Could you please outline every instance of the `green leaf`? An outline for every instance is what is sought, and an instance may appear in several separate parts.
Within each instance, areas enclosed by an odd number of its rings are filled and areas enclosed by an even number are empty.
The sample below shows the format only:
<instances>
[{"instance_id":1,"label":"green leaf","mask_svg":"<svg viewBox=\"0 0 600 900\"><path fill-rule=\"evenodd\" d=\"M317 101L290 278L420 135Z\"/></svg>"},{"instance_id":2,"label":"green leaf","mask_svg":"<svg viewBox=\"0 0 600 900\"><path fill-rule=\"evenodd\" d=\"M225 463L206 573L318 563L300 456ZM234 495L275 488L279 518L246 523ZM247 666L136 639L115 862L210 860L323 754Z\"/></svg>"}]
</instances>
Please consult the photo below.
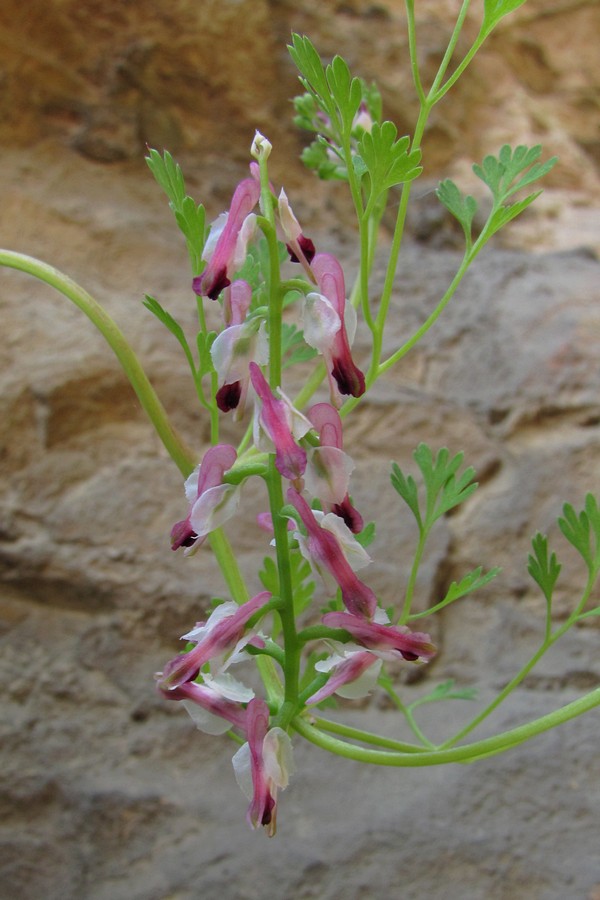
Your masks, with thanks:
<instances>
[{"instance_id":1,"label":"green leaf","mask_svg":"<svg viewBox=\"0 0 600 900\"><path fill-rule=\"evenodd\" d=\"M477 201L470 195L463 195L456 184L448 178L440 183L436 191L436 194L439 200L458 221L463 229L468 247L470 247L472 240L471 238L473 218L477 210Z\"/></svg>"},{"instance_id":2,"label":"green leaf","mask_svg":"<svg viewBox=\"0 0 600 900\"><path fill-rule=\"evenodd\" d=\"M482 587L488 583L499 574L501 568L495 567L484 574L482 567L479 567L469 573L459 582L452 582L443 600L432 607L419 613L409 615L409 621L425 617L440 610L456 600Z\"/></svg>"},{"instance_id":3,"label":"green leaf","mask_svg":"<svg viewBox=\"0 0 600 900\"><path fill-rule=\"evenodd\" d=\"M548 554L548 541L547 536L537 532L532 541L533 554L528 555L528 572L541 589L548 603L551 603L552 596L561 568L555 553Z\"/></svg>"},{"instance_id":4,"label":"green leaf","mask_svg":"<svg viewBox=\"0 0 600 900\"><path fill-rule=\"evenodd\" d=\"M364 527L362 531L354 536L358 543L364 548L370 546L376 537L376 527L375 522L369 522Z\"/></svg>"},{"instance_id":5,"label":"green leaf","mask_svg":"<svg viewBox=\"0 0 600 900\"><path fill-rule=\"evenodd\" d=\"M175 212L175 217L180 230L184 234L194 276L200 275L205 268L206 264L202 257L206 237L205 210L202 204L197 205L189 195L183 199L180 209Z\"/></svg>"},{"instance_id":6,"label":"green leaf","mask_svg":"<svg viewBox=\"0 0 600 900\"><path fill-rule=\"evenodd\" d=\"M341 132L344 137L349 138L351 132L354 119L358 111L362 98L362 85L359 78L351 76L348 65L341 56L336 55L326 69L326 77L328 85L339 112L341 125Z\"/></svg>"},{"instance_id":7,"label":"green leaf","mask_svg":"<svg viewBox=\"0 0 600 900\"><path fill-rule=\"evenodd\" d=\"M578 514L570 504L565 504L563 508L563 516L557 521L563 534L581 555L592 576L597 574L600 569L600 511L596 500L590 492L586 497L584 509Z\"/></svg>"},{"instance_id":8,"label":"green leaf","mask_svg":"<svg viewBox=\"0 0 600 900\"><path fill-rule=\"evenodd\" d=\"M215 371L214 368L210 351L213 343L217 336L216 332L212 331L205 334L200 331L197 335L197 345L199 360L199 367L198 371L200 378Z\"/></svg>"},{"instance_id":9,"label":"green leaf","mask_svg":"<svg viewBox=\"0 0 600 900\"><path fill-rule=\"evenodd\" d=\"M431 692L419 698L410 704L409 709L413 710L419 706L426 703L457 699L464 700L474 700L477 696L477 689L472 687L456 688L454 679L450 679L433 688Z\"/></svg>"},{"instance_id":10,"label":"green leaf","mask_svg":"<svg viewBox=\"0 0 600 900\"><path fill-rule=\"evenodd\" d=\"M297 328L294 324L286 323L282 323L282 350L283 368L285 369L295 364L307 361L314 358L317 354L317 351L307 345L304 340L303 332Z\"/></svg>"},{"instance_id":11,"label":"green leaf","mask_svg":"<svg viewBox=\"0 0 600 900\"><path fill-rule=\"evenodd\" d=\"M422 168L419 164L421 156L420 150L409 151L410 139L407 135L397 140L397 127L390 121L385 121L380 125L375 123L370 132L364 132L358 143L358 154L370 177L372 198L375 199L392 186L412 180L421 174Z\"/></svg>"},{"instance_id":12,"label":"green leaf","mask_svg":"<svg viewBox=\"0 0 600 900\"><path fill-rule=\"evenodd\" d=\"M293 33L292 38L292 44L288 46L289 53L302 76L300 80L309 92L318 95L322 98L328 95L329 91L325 70L318 53L308 37Z\"/></svg>"},{"instance_id":13,"label":"green leaf","mask_svg":"<svg viewBox=\"0 0 600 900\"><path fill-rule=\"evenodd\" d=\"M530 195L521 201L516 202L506 207L502 206L492 213L486 225L485 231L487 236L490 237L502 228L510 221L522 213L542 192L541 190Z\"/></svg>"},{"instance_id":14,"label":"green leaf","mask_svg":"<svg viewBox=\"0 0 600 900\"><path fill-rule=\"evenodd\" d=\"M469 573L458 583L452 582L442 602L446 605L482 587L488 583L499 574L501 568L495 567L482 575L483 567L479 567Z\"/></svg>"},{"instance_id":15,"label":"green leaf","mask_svg":"<svg viewBox=\"0 0 600 900\"><path fill-rule=\"evenodd\" d=\"M422 529L422 522L419 505L418 490L415 480L411 475L405 475L402 471L397 463L392 463L392 470L391 481L394 488L410 508L414 515L420 530Z\"/></svg>"},{"instance_id":16,"label":"green leaf","mask_svg":"<svg viewBox=\"0 0 600 900\"><path fill-rule=\"evenodd\" d=\"M175 217L178 226L185 238L194 277L201 274L205 266L202 255L206 238L205 215L204 207L200 204L196 205L195 201L186 193L184 178L179 164L175 163L170 153L165 150L162 156L154 149L150 149L146 161L156 181L163 189L169 199L169 205Z\"/></svg>"},{"instance_id":17,"label":"green leaf","mask_svg":"<svg viewBox=\"0 0 600 900\"><path fill-rule=\"evenodd\" d=\"M523 145L517 146L514 150L508 145L503 145L497 157L490 155L485 157L481 165L474 164L472 168L475 174L488 186L492 193L496 204L502 204L514 193L542 177L548 173L556 163L557 158L553 157L545 163L537 163L542 151L541 144L530 148Z\"/></svg>"},{"instance_id":18,"label":"green leaf","mask_svg":"<svg viewBox=\"0 0 600 900\"><path fill-rule=\"evenodd\" d=\"M156 149L150 149L146 161L155 179L167 195L174 211L180 210L186 193L183 175L179 164L175 163L170 153L166 150L162 156Z\"/></svg>"},{"instance_id":19,"label":"green leaf","mask_svg":"<svg viewBox=\"0 0 600 900\"><path fill-rule=\"evenodd\" d=\"M157 300L150 295L145 294L143 304L146 308L156 316L175 337L182 347L194 376L196 375L196 370L194 360L188 343L182 328L172 315L165 310Z\"/></svg>"},{"instance_id":20,"label":"green leaf","mask_svg":"<svg viewBox=\"0 0 600 900\"><path fill-rule=\"evenodd\" d=\"M461 475L457 476L458 470L462 464L465 455L461 452L450 458L448 448L441 448L434 459L431 449L426 444L420 443L413 455L422 473L426 490L426 511L424 528L431 527L434 521L448 511L466 500L477 489L477 483L473 482L475 471L472 467L468 467Z\"/></svg>"},{"instance_id":21,"label":"green leaf","mask_svg":"<svg viewBox=\"0 0 600 900\"><path fill-rule=\"evenodd\" d=\"M527 0L484 0L484 16L481 30L482 36L487 36L505 16L509 14L521 6Z\"/></svg>"}]
</instances>

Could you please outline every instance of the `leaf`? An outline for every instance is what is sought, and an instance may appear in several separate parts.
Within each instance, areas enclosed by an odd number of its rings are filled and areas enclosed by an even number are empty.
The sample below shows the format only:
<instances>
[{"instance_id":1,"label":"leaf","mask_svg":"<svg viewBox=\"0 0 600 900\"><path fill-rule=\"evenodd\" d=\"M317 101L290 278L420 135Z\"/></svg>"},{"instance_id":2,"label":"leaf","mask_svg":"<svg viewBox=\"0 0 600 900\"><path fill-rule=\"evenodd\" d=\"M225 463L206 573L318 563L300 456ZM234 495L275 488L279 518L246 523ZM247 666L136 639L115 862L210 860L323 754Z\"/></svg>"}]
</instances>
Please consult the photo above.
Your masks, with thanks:
<instances>
[{"instance_id":1,"label":"leaf","mask_svg":"<svg viewBox=\"0 0 600 900\"><path fill-rule=\"evenodd\" d=\"M194 276L201 274L205 266L202 255L206 239L205 212L203 204L196 204L192 197L186 194L185 181L179 164L175 163L170 153L165 150L162 156L154 149L150 149L146 161L157 183L163 188L169 199L169 205L174 214L178 226L185 238L192 269Z\"/></svg>"},{"instance_id":2,"label":"leaf","mask_svg":"<svg viewBox=\"0 0 600 900\"><path fill-rule=\"evenodd\" d=\"M311 580L312 576L310 565L304 558L298 550L290 549L289 557L294 609L294 616L299 616L311 603L315 588L315 582ZM276 597L280 592L279 581L279 575L276 563L271 557L265 557L263 561L263 568L259 573L259 577L264 587ZM272 630L272 636L274 640L280 630L279 623Z\"/></svg>"},{"instance_id":3,"label":"leaf","mask_svg":"<svg viewBox=\"0 0 600 900\"><path fill-rule=\"evenodd\" d=\"M358 543L364 548L370 546L376 537L376 527L375 522L369 522L364 527L362 531L354 536Z\"/></svg>"},{"instance_id":4,"label":"leaf","mask_svg":"<svg viewBox=\"0 0 600 900\"><path fill-rule=\"evenodd\" d=\"M528 555L528 572L540 587L549 605L550 604L557 579L561 570L561 567L554 552L548 555L548 541L547 536L537 532L532 541L533 554Z\"/></svg>"},{"instance_id":5,"label":"leaf","mask_svg":"<svg viewBox=\"0 0 600 900\"><path fill-rule=\"evenodd\" d=\"M499 574L501 568L495 567L488 571L486 574L482 575L482 567L479 567L469 573L458 583L452 582L443 601L445 605L470 593L482 587L488 583Z\"/></svg>"},{"instance_id":6,"label":"leaf","mask_svg":"<svg viewBox=\"0 0 600 900\"><path fill-rule=\"evenodd\" d=\"M180 166L173 159L170 153L166 150L162 156L156 149L150 149L146 161L155 179L167 195L174 211L180 210L186 193L183 175Z\"/></svg>"},{"instance_id":7,"label":"leaf","mask_svg":"<svg viewBox=\"0 0 600 900\"><path fill-rule=\"evenodd\" d=\"M421 174L422 168L419 164L421 156L420 150L409 151L410 138L405 136L397 140L397 127L390 121L384 121L381 125L374 123L370 132L364 132L358 143L358 153L369 175L371 183L371 194L374 199L392 186L412 180Z\"/></svg>"},{"instance_id":8,"label":"leaf","mask_svg":"<svg viewBox=\"0 0 600 900\"><path fill-rule=\"evenodd\" d=\"M595 575L600 569L600 511L596 500L590 492L586 497L584 508L578 515L570 504L565 504L563 508L563 516L557 521L563 534L581 555L591 574Z\"/></svg>"},{"instance_id":9,"label":"leaf","mask_svg":"<svg viewBox=\"0 0 600 900\"><path fill-rule=\"evenodd\" d=\"M289 53L302 76L300 80L309 92L318 95L322 98L328 94L328 85L324 67L317 51L308 37L293 33L292 38L292 44L288 46Z\"/></svg>"},{"instance_id":10,"label":"leaf","mask_svg":"<svg viewBox=\"0 0 600 900\"><path fill-rule=\"evenodd\" d=\"M339 112L341 124L341 132L344 137L349 137L352 129L354 119L358 111L362 98L362 87L360 79L351 76L348 65L341 56L336 55L326 69L326 77L328 85Z\"/></svg>"},{"instance_id":11,"label":"leaf","mask_svg":"<svg viewBox=\"0 0 600 900\"><path fill-rule=\"evenodd\" d=\"M189 195L183 199L180 209L175 212L176 221L185 238L194 276L200 275L204 269L206 264L202 257L206 237L205 210L202 204L197 205Z\"/></svg>"},{"instance_id":12,"label":"leaf","mask_svg":"<svg viewBox=\"0 0 600 900\"><path fill-rule=\"evenodd\" d=\"M166 311L156 299L145 293L143 304L146 308L156 316L175 337L182 347L192 371L195 377L196 371L194 360L188 343L183 330L179 323L175 320L171 314Z\"/></svg>"},{"instance_id":13,"label":"leaf","mask_svg":"<svg viewBox=\"0 0 600 900\"><path fill-rule=\"evenodd\" d=\"M414 515L420 530L422 529L422 522L419 505L418 490L415 480L411 475L406 476L402 471L397 463L392 463L392 470L391 481L394 488L410 508Z\"/></svg>"},{"instance_id":14,"label":"leaf","mask_svg":"<svg viewBox=\"0 0 600 900\"><path fill-rule=\"evenodd\" d=\"M463 229L468 247L471 245L472 222L477 209L477 201L470 195L463 195L456 184L448 178L440 183L436 191L436 194L439 200L458 221Z\"/></svg>"},{"instance_id":15,"label":"leaf","mask_svg":"<svg viewBox=\"0 0 600 900\"><path fill-rule=\"evenodd\" d=\"M434 459L431 449L425 444L421 442L418 446L413 455L422 473L425 484L427 500L424 528L430 527L436 519L453 508L466 500L477 488L477 483L473 482L475 471L472 467L468 467L460 477L455 476L462 463L464 456L462 452L457 454L450 459L448 448L441 448Z\"/></svg>"},{"instance_id":16,"label":"leaf","mask_svg":"<svg viewBox=\"0 0 600 900\"><path fill-rule=\"evenodd\" d=\"M518 190L547 174L558 160L554 157L544 163L537 162L542 152L541 144L530 148L523 145L517 146L513 151L509 145L503 145L497 157L490 155L485 157L481 165L474 164L472 168L474 172L491 190L496 205L500 205Z\"/></svg>"},{"instance_id":17,"label":"leaf","mask_svg":"<svg viewBox=\"0 0 600 900\"><path fill-rule=\"evenodd\" d=\"M484 16L481 29L482 35L487 36L505 16L509 14L521 6L527 0L484 0Z\"/></svg>"},{"instance_id":18,"label":"leaf","mask_svg":"<svg viewBox=\"0 0 600 900\"><path fill-rule=\"evenodd\" d=\"M472 687L456 688L454 679L450 679L433 688L431 692L419 698L411 703L409 707L412 710L421 705L426 703L457 699L466 700L474 700L477 696L477 689Z\"/></svg>"},{"instance_id":19,"label":"leaf","mask_svg":"<svg viewBox=\"0 0 600 900\"><path fill-rule=\"evenodd\" d=\"M317 354L316 350L310 347L305 343L304 338L303 331L299 330L294 324L282 323L282 350L283 368L285 369L295 364L307 361L314 358Z\"/></svg>"},{"instance_id":20,"label":"leaf","mask_svg":"<svg viewBox=\"0 0 600 900\"><path fill-rule=\"evenodd\" d=\"M443 600L426 610L409 616L409 621L425 617L440 610L451 603L484 586L497 576L501 570L496 566L483 575L483 567L479 567L469 573L459 582L452 582Z\"/></svg>"},{"instance_id":21,"label":"leaf","mask_svg":"<svg viewBox=\"0 0 600 900\"><path fill-rule=\"evenodd\" d=\"M197 345L199 360L199 364L198 373L200 378L215 371L214 368L210 351L213 343L217 336L216 332L212 331L205 334L202 332L197 333Z\"/></svg>"}]
</instances>

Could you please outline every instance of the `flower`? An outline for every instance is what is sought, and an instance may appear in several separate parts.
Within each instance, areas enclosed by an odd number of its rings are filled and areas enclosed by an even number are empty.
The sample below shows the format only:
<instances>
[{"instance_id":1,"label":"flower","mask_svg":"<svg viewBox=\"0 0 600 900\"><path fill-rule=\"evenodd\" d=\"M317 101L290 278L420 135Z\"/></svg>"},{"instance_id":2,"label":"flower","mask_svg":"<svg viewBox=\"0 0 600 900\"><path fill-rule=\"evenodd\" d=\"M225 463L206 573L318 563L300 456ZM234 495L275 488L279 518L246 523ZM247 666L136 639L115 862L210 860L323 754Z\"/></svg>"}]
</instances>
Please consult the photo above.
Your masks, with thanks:
<instances>
[{"instance_id":1,"label":"flower","mask_svg":"<svg viewBox=\"0 0 600 900\"><path fill-rule=\"evenodd\" d=\"M168 699L180 701L200 731L213 735L222 734L234 726L246 733L246 709L240 704L249 702L254 697L254 692L229 676L224 676L212 678L205 676L206 683L185 682L176 688L168 689L158 685L158 689L162 696Z\"/></svg>"},{"instance_id":2,"label":"flower","mask_svg":"<svg viewBox=\"0 0 600 900\"><path fill-rule=\"evenodd\" d=\"M382 661L375 653L355 645L332 642L335 651L329 657L316 663L315 668L318 672L332 673L324 686L317 691L305 702L309 705L319 703L335 692L344 698L353 699L366 696L375 687L382 665Z\"/></svg>"},{"instance_id":3,"label":"flower","mask_svg":"<svg viewBox=\"0 0 600 900\"><path fill-rule=\"evenodd\" d=\"M346 303L343 271L337 259L330 254L322 253L314 257L311 267L319 288L319 293L311 292L305 298L303 315L304 337L307 343L323 354L328 374L332 403L337 406L341 405L341 395L361 396L365 390L365 380L362 371L355 365L350 352L350 343L356 327L356 314L352 305Z\"/></svg>"},{"instance_id":4,"label":"flower","mask_svg":"<svg viewBox=\"0 0 600 900\"><path fill-rule=\"evenodd\" d=\"M224 413L236 408L236 419L243 415L250 376L249 363L253 361L265 365L268 361L268 341L264 326L264 321L258 317L253 317L248 320L233 324L223 330L216 338L211 347L211 358L218 377L219 388L216 394L217 407ZM243 285L247 283L237 281L226 290L234 293L235 285Z\"/></svg>"},{"instance_id":5,"label":"flower","mask_svg":"<svg viewBox=\"0 0 600 900\"><path fill-rule=\"evenodd\" d=\"M349 476L354 468L354 464L349 456L343 452L342 423L337 409L328 403L317 403L308 410L307 416L319 434L320 446L309 451L309 462L305 475L305 482L307 491L320 499L323 506L342 518L350 530L355 534L363 530L364 524L361 515L353 506L348 495Z\"/></svg>"},{"instance_id":6,"label":"flower","mask_svg":"<svg viewBox=\"0 0 600 900\"><path fill-rule=\"evenodd\" d=\"M367 621L364 617L355 615L351 612L332 612L324 614L322 622L329 627L344 629L362 646L375 651L385 659L396 659L400 656L407 661L428 660L435 656L436 650L428 633L411 632L407 626L397 627L375 621Z\"/></svg>"},{"instance_id":7,"label":"flower","mask_svg":"<svg viewBox=\"0 0 600 900\"><path fill-rule=\"evenodd\" d=\"M293 481L301 478L306 468L307 459L305 450L296 443L295 438L300 438L310 430L312 424L302 414L295 410L289 399L279 390L279 399L274 396L258 365L254 362L250 362L249 367L252 384L261 403L260 410L255 418L255 445L262 450L261 444L259 426L275 447L275 466L282 476Z\"/></svg>"},{"instance_id":8,"label":"flower","mask_svg":"<svg viewBox=\"0 0 600 900\"><path fill-rule=\"evenodd\" d=\"M310 265L315 255L315 247L312 240L303 234L299 223L290 206L286 193L282 187L278 200L278 209L280 222L286 239L286 246L292 262L300 263L303 267L311 281L315 282L315 277L311 269Z\"/></svg>"},{"instance_id":9,"label":"flower","mask_svg":"<svg viewBox=\"0 0 600 900\"><path fill-rule=\"evenodd\" d=\"M341 589L342 599L349 612L358 617L370 617L374 614L377 603L376 596L368 586L358 579L349 560L353 559L355 569L367 564L371 560L340 518L332 514L325 515L320 524L305 499L295 489L289 488L286 498L296 509L308 533L307 539L298 534L301 551L322 576L324 568L331 574Z\"/></svg>"},{"instance_id":10,"label":"flower","mask_svg":"<svg viewBox=\"0 0 600 900\"><path fill-rule=\"evenodd\" d=\"M255 129L255 135L251 147L251 155L256 159L260 161L262 159L266 160L270 155L272 149L272 145L268 139L259 131Z\"/></svg>"},{"instance_id":11,"label":"flower","mask_svg":"<svg viewBox=\"0 0 600 900\"><path fill-rule=\"evenodd\" d=\"M185 556L196 552L209 533L219 527L237 511L239 500L239 487L222 483L224 474L232 467L237 458L237 453L233 445L219 444L208 449L201 463L188 478L185 483L185 492L190 505L188 516L174 525L171 532L172 549L185 548Z\"/></svg>"},{"instance_id":12,"label":"flower","mask_svg":"<svg viewBox=\"0 0 600 900\"><path fill-rule=\"evenodd\" d=\"M212 224L210 233L203 252L203 259L208 262L203 274L193 279L193 289L199 296L207 296L215 301L222 290L230 284L230 275L241 266L245 258L247 245L255 229L255 216L251 213L260 198L260 186L256 163L252 163L251 168L252 176L241 181L235 189L229 211L219 216Z\"/></svg>"},{"instance_id":13,"label":"flower","mask_svg":"<svg viewBox=\"0 0 600 900\"><path fill-rule=\"evenodd\" d=\"M285 789L294 770L291 741L288 735L280 727L269 728L269 710L264 700L256 698L250 701L246 710L246 730L248 741L237 751L232 760L236 779L241 789L251 801L247 813L248 821L252 828L265 827L270 838L276 831L277 793L278 788Z\"/></svg>"},{"instance_id":14,"label":"flower","mask_svg":"<svg viewBox=\"0 0 600 900\"><path fill-rule=\"evenodd\" d=\"M189 632L183 635L182 639L195 642L196 646L191 650L177 656L166 664L159 680L159 688L167 690L178 688L183 684L194 680L205 663L218 657L226 655L233 656L252 639L254 632L247 630L247 624L250 618L267 604L271 598L270 592L263 591L240 606L231 601L222 604L213 611L206 623L199 623ZM224 664L216 667L223 670Z\"/></svg>"}]
</instances>

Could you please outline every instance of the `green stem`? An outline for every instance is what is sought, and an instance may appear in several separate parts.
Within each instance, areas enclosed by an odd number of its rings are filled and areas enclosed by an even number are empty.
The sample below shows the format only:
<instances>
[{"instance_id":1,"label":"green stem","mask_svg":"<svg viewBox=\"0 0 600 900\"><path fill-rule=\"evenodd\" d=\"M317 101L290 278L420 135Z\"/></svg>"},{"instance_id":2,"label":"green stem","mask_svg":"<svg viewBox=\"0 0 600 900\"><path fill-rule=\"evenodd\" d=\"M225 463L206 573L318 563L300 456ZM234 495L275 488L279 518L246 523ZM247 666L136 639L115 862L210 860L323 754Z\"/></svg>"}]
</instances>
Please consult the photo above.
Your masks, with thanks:
<instances>
[{"instance_id":1,"label":"green stem","mask_svg":"<svg viewBox=\"0 0 600 900\"><path fill-rule=\"evenodd\" d=\"M355 740L404 753L417 753L422 752L422 747L412 744L391 739L342 724L318 717L313 719L315 727L323 731L340 735Z\"/></svg>"},{"instance_id":2,"label":"green stem","mask_svg":"<svg viewBox=\"0 0 600 900\"><path fill-rule=\"evenodd\" d=\"M420 529L420 533L418 545L415 554L406 590L402 612L397 624L400 625L404 624L409 620L416 582L425 546L429 533L429 529Z\"/></svg>"},{"instance_id":3,"label":"green stem","mask_svg":"<svg viewBox=\"0 0 600 900\"><path fill-rule=\"evenodd\" d=\"M498 735L459 747L429 751L405 753L369 749L350 744L328 736L301 717L296 717L292 724L296 731L308 740L323 749L341 756L363 762L386 766L401 767L415 767L430 766L455 762L467 762L501 753L553 728L589 711L600 705L600 687L583 697L531 722Z\"/></svg>"},{"instance_id":4,"label":"green stem","mask_svg":"<svg viewBox=\"0 0 600 900\"><path fill-rule=\"evenodd\" d=\"M37 259L11 251L0 250L0 264L27 273L46 283L61 293L83 311L101 333L117 357L144 410L148 416L167 451L185 478L190 474L196 462L195 457L175 431L164 408L137 357L117 325L98 302L80 286L59 270Z\"/></svg>"}]
</instances>

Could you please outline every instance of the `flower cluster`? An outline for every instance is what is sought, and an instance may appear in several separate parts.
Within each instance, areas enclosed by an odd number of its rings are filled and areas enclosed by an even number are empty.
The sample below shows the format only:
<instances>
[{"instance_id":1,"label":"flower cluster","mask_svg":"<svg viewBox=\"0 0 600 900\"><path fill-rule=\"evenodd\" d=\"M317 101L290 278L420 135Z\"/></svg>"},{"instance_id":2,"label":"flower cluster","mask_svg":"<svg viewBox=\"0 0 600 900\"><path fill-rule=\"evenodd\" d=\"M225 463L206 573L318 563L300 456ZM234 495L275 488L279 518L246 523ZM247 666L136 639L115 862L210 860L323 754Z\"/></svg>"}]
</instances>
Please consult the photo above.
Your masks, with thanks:
<instances>
[{"instance_id":1,"label":"flower cluster","mask_svg":"<svg viewBox=\"0 0 600 900\"><path fill-rule=\"evenodd\" d=\"M251 800L247 818L253 827L264 826L270 836L275 831L277 790L286 786L293 767L288 731L296 717L334 693L344 697L363 696L373 689L385 660L428 661L436 651L427 635L391 625L371 588L356 575L371 559L357 538L365 525L348 492L354 464L343 448L342 420L338 410L345 396L360 397L365 391L365 377L350 353L357 319L354 308L346 299L343 269L334 255L316 251L313 241L305 236L283 189L276 199L262 169L271 146L258 134L253 149L260 164L251 163L251 174L236 187L229 211L213 222L203 253L206 268L192 283L197 295L221 305L223 326L211 345L211 359L217 378L215 401L219 411L242 418L250 398L253 406L253 448L240 459L233 445L214 443L184 485L189 513L172 528L172 548L190 556L210 534L238 512L245 463L272 458L274 470L264 464L263 477L288 482L280 489L281 502L258 517L273 532L275 519L288 524L275 539L283 553L299 552L322 581L329 598L340 597L338 608L322 616L322 657L312 666L317 688L302 703L290 685L285 654L298 655L299 645L281 644L257 632L257 626L272 609L283 622L285 603L293 605L293 598L264 591L243 603L224 602L182 638L194 645L168 662L156 679L162 696L182 703L200 729L216 735L231 730L246 741L233 759L237 779ZM316 402L302 413L272 377L273 319L255 300L266 288L243 278L248 255L264 228L279 226L291 262L303 268L305 289L293 282L301 300L302 339L323 358L329 386L329 401ZM271 655L283 668L288 711L285 717L271 694L269 704L231 674L231 666L261 654Z\"/></svg>"}]
</instances>

